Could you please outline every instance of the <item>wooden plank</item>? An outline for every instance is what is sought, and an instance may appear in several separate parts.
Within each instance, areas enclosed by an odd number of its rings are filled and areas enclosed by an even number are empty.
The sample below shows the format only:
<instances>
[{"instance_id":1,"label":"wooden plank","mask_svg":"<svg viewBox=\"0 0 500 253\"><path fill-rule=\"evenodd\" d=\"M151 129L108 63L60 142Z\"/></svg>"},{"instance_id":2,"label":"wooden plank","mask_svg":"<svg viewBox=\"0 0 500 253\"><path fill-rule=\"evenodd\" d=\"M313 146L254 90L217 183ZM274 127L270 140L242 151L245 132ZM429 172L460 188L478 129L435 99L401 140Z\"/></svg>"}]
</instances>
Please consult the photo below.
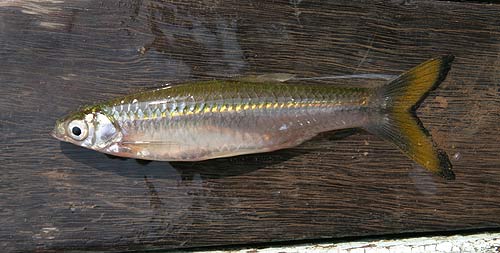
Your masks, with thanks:
<instances>
[{"instance_id":1,"label":"wooden plank","mask_svg":"<svg viewBox=\"0 0 500 253\"><path fill-rule=\"evenodd\" d=\"M6 251L74 249L119 250L205 246L424 231L438 231L477 228L498 228L500 224L500 134L500 6L492 5L423 1L180 1L115 0L41 1L15 0L0 2L0 148L0 245ZM197 163L175 163L153 162L144 166L133 160L110 159L101 154L58 142L49 136L55 120L79 106L173 81L214 77L218 78L249 73L288 72L304 77L362 73L397 74L431 57L448 53L456 54L456 59L448 78L422 105L417 113L440 146L451 156L457 180L448 182L429 175L390 145L362 131L341 139L329 132L294 149ZM350 80L347 84L356 85L361 81Z\"/></svg>"}]
</instances>

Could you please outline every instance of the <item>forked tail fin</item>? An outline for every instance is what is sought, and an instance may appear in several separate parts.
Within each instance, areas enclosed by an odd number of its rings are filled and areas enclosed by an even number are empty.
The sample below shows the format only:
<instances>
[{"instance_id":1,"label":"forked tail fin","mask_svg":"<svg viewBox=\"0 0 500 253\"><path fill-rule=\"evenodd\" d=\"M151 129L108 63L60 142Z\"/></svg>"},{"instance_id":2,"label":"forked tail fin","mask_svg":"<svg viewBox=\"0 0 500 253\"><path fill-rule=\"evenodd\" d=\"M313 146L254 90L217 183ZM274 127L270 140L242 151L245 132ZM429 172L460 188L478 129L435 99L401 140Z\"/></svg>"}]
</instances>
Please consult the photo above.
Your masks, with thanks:
<instances>
[{"instance_id":1,"label":"forked tail fin","mask_svg":"<svg viewBox=\"0 0 500 253\"><path fill-rule=\"evenodd\" d=\"M394 80L379 88L379 93L381 97L385 102L385 107L380 116L375 118L365 129L396 145L403 153L428 170L447 179L454 179L455 175L451 169L452 166L446 153L437 147L427 130L423 126L421 122L416 116L415 111L431 90L435 89L445 78L451 66L454 56L449 55L431 59L404 73Z\"/></svg>"}]
</instances>

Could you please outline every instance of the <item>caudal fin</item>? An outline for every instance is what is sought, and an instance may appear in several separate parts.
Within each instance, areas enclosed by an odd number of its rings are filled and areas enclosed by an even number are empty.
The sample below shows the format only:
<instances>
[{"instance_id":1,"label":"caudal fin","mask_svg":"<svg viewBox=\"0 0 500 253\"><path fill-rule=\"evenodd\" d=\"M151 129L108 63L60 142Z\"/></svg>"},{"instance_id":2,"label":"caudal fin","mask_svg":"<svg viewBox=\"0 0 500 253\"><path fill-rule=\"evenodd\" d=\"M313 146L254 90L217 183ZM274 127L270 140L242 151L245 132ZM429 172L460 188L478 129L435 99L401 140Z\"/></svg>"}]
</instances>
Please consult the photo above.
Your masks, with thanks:
<instances>
[{"instance_id":1,"label":"caudal fin","mask_svg":"<svg viewBox=\"0 0 500 253\"><path fill-rule=\"evenodd\" d=\"M365 128L369 131L396 145L403 153L428 170L447 179L454 179L455 176L452 170L452 166L446 153L437 147L427 130L423 126L421 122L416 116L415 111L431 90L435 89L445 78L451 66L454 56L449 55L431 59L404 73L394 80L378 89L382 98L385 102L385 109L380 116L376 118Z\"/></svg>"}]
</instances>

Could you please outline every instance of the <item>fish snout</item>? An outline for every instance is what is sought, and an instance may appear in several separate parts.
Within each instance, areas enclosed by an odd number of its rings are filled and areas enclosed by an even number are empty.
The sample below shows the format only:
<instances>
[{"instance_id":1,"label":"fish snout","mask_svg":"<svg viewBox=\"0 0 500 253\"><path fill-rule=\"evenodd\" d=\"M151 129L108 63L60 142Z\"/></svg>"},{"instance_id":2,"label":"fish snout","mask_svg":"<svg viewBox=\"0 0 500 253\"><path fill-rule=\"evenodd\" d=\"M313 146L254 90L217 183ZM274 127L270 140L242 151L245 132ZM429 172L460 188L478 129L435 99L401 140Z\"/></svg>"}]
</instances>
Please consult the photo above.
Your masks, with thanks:
<instances>
[{"instance_id":1,"label":"fish snout","mask_svg":"<svg viewBox=\"0 0 500 253\"><path fill-rule=\"evenodd\" d=\"M61 141L66 141L65 138L65 131L63 127L59 124L55 126L55 127L50 133L51 136Z\"/></svg>"}]
</instances>

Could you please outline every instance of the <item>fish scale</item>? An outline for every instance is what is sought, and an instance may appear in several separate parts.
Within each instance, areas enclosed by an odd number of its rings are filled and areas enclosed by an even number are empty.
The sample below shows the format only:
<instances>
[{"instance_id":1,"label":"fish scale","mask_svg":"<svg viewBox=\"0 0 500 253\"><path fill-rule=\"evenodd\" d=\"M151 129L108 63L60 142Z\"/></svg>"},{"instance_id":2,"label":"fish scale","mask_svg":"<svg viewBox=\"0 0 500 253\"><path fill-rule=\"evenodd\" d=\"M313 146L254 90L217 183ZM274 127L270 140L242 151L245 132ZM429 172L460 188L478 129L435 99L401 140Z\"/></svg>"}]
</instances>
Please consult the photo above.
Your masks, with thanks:
<instances>
[{"instance_id":1,"label":"fish scale","mask_svg":"<svg viewBox=\"0 0 500 253\"><path fill-rule=\"evenodd\" d=\"M187 84L154 90L114 100L102 106L103 111L110 115L125 135L122 140L128 144L130 150L136 150L139 157L143 148L149 144L147 158L171 160L200 160L216 157L222 157L229 153L249 153L259 149L273 150L295 145L323 131L360 125L367 120L367 112L378 107L367 102L372 96L369 88L341 88L329 85L286 85L276 82L259 84L250 82L234 81L209 81ZM335 120L335 114L341 116L342 120ZM305 130L310 134L304 135ZM311 126L312 121L315 125Z\"/></svg>"}]
</instances>

